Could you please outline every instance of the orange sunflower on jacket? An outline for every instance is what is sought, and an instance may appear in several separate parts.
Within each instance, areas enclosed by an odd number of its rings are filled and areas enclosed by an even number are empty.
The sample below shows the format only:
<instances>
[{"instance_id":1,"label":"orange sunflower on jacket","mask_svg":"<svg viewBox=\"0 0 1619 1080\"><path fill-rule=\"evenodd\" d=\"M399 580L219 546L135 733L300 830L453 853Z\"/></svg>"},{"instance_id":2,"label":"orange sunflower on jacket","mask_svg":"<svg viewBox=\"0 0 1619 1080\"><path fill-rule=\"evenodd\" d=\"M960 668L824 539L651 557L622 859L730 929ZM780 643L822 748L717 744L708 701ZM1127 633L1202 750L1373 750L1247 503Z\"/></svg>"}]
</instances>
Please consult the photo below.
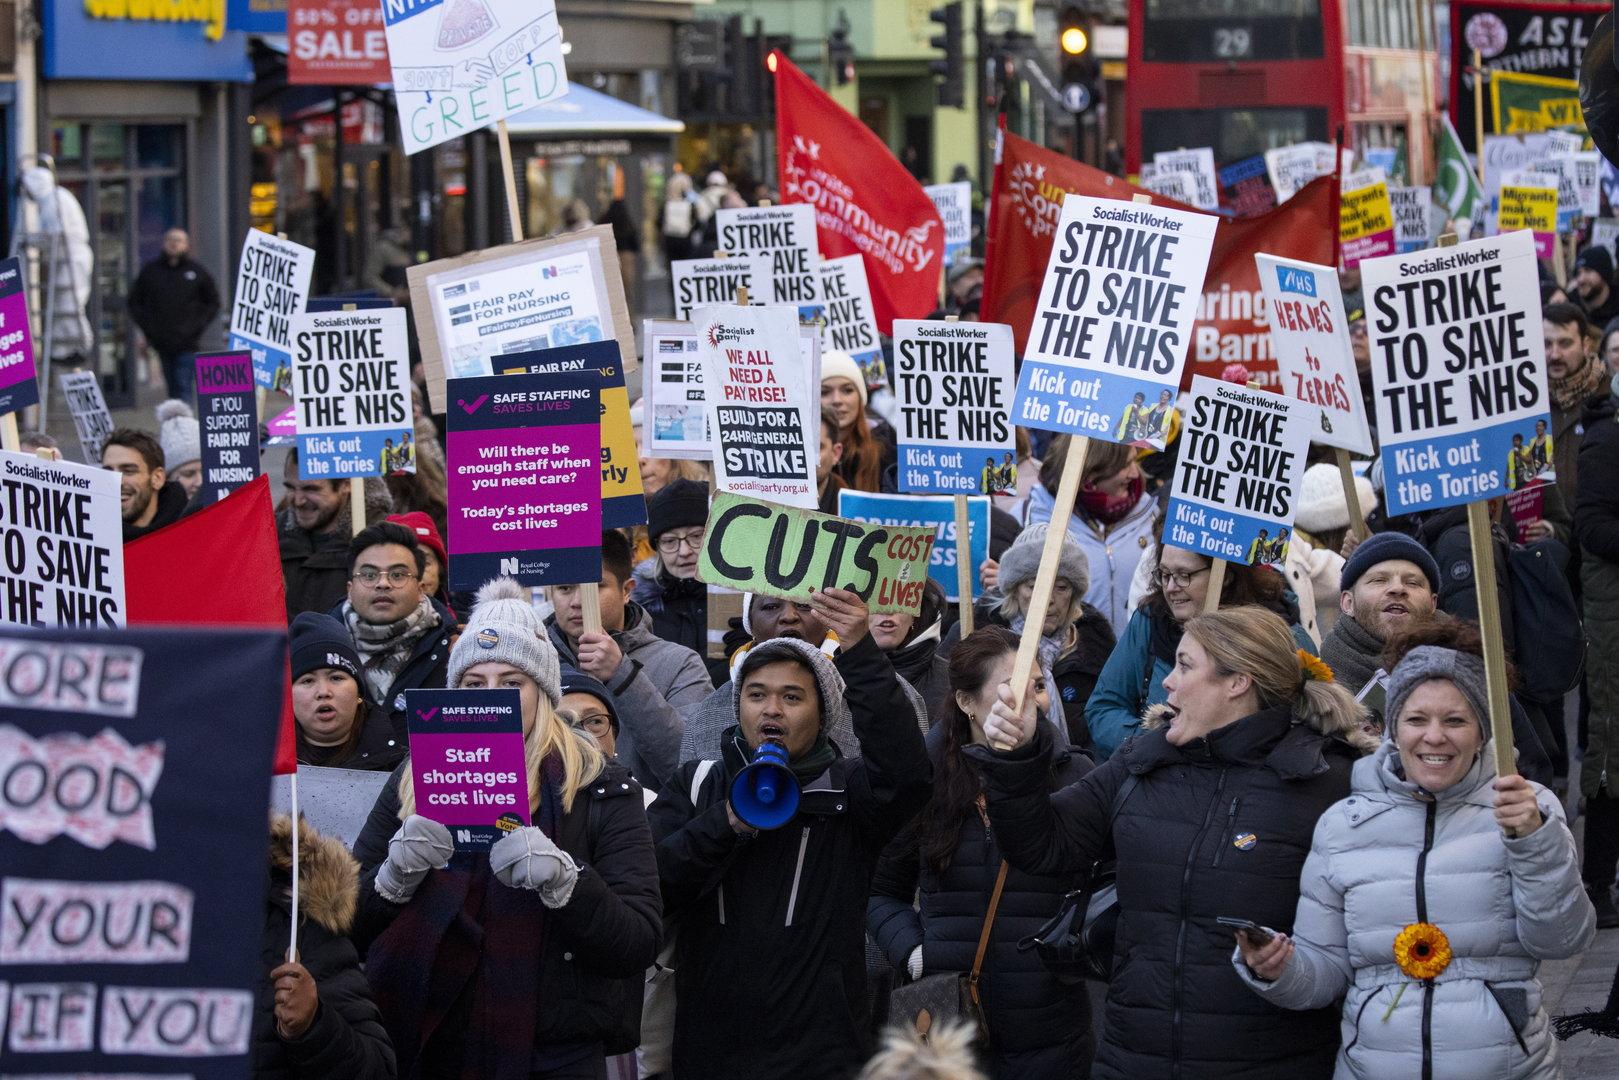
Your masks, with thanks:
<instances>
[{"instance_id":1,"label":"orange sunflower on jacket","mask_svg":"<svg viewBox=\"0 0 1619 1080\"><path fill-rule=\"evenodd\" d=\"M1431 980L1436 978L1447 968L1453 957L1452 949L1444 932L1438 926L1425 922L1417 922L1405 926L1395 938L1393 950L1396 963L1407 976L1419 980Z\"/></svg>"}]
</instances>

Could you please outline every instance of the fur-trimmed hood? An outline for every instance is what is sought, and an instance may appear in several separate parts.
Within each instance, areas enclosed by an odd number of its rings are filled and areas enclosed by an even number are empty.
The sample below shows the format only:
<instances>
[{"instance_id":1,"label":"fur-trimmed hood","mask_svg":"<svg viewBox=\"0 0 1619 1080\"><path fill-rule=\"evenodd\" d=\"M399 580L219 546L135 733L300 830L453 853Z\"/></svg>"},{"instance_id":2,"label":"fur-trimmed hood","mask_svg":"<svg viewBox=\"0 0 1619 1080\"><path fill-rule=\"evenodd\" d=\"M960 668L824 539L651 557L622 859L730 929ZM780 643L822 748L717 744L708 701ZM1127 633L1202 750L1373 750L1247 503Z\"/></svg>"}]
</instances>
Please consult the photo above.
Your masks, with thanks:
<instances>
[{"instance_id":1,"label":"fur-trimmed hood","mask_svg":"<svg viewBox=\"0 0 1619 1080\"><path fill-rule=\"evenodd\" d=\"M1308 718L1299 718L1295 712L1295 718L1311 729L1324 736L1337 739L1349 745L1362 754L1370 754L1376 750L1380 741L1377 735L1369 733L1357 722L1324 723L1322 717ZM1140 729L1144 731L1166 728L1176 711L1167 703L1158 703L1147 707L1141 715ZM1363 706L1359 714L1366 715Z\"/></svg>"},{"instance_id":2,"label":"fur-trimmed hood","mask_svg":"<svg viewBox=\"0 0 1619 1080\"><path fill-rule=\"evenodd\" d=\"M300 909L305 917L337 935L346 935L352 927L357 904L359 865L340 840L319 834L306 820L300 820L299 875ZM291 818L279 813L270 819L269 863L273 897L285 896L290 889L292 861L291 850Z\"/></svg>"}]
</instances>

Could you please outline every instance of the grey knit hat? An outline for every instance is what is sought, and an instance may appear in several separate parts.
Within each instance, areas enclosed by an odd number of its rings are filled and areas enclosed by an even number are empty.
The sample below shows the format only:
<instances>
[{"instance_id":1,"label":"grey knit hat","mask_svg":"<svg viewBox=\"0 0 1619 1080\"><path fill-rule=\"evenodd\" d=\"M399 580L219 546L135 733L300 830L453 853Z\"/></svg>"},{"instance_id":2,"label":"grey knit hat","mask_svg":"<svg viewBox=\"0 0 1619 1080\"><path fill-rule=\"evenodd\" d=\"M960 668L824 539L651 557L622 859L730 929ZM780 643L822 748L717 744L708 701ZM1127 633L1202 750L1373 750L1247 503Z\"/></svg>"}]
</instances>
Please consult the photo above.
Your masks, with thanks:
<instances>
[{"instance_id":1,"label":"grey knit hat","mask_svg":"<svg viewBox=\"0 0 1619 1080\"><path fill-rule=\"evenodd\" d=\"M200 427L189 406L179 399L170 399L160 403L154 411L159 424L158 440L164 456L164 468L170 472L190 462L199 460L201 456Z\"/></svg>"},{"instance_id":2,"label":"grey knit hat","mask_svg":"<svg viewBox=\"0 0 1619 1080\"><path fill-rule=\"evenodd\" d=\"M998 587L1003 595L1009 595L1022 581L1031 581L1036 577L1048 531L1049 523L1038 523L1027 526L1003 553L998 567ZM1060 551L1058 574L1072 584L1076 596L1083 596L1089 589L1088 561L1085 554L1073 537L1065 533Z\"/></svg>"},{"instance_id":3,"label":"grey knit hat","mask_svg":"<svg viewBox=\"0 0 1619 1080\"><path fill-rule=\"evenodd\" d=\"M559 706L561 699L560 661L555 647L550 640L543 620L530 601L528 590L509 578L495 578L480 588L464 631L451 652L447 672L447 687L456 688L467 669L480 663L493 662L508 664L530 675L547 695L553 707Z\"/></svg>"},{"instance_id":4,"label":"grey knit hat","mask_svg":"<svg viewBox=\"0 0 1619 1080\"><path fill-rule=\"evenodd\" d=\"M1484 740L1488 741L1491 733L1486 678L1482 659L1472 654L1439 646L1423 645L1410 650L1389 674L1386 687L1385 730L1388 738L1392 740L1403 705L1418 685L1429 680L1442 679L1452 682L1462 694L1475 713L1481 726Z\"/></svg>"},{"instance_id":5,"label":"grey knit hat","mask_svg":"<svg viewBox=\"0 0 1619 1080\"><path fill-rule=\"evenodd\" d=\"M734 715L740 716L741 690L745 674L765 664L787 659L807 665L814 675L821 702L823 730L852 730L852 723L846 698L846 683L831 659L815 646L797 639L774 638L749 650L738 667L732 686Z\"/></svg>"}]
</instances>

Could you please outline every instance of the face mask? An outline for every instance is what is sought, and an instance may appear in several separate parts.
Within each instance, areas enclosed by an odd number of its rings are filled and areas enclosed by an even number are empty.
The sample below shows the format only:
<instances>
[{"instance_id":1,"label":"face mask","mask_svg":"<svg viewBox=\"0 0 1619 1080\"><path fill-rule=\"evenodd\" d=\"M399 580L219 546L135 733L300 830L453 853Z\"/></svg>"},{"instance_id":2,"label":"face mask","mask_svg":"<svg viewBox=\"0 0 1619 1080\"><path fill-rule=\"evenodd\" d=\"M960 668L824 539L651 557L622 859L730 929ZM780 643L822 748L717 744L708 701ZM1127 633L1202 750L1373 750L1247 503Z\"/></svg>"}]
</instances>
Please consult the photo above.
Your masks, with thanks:
<instances>
[{"instance_id":1,"label":"face mask","mask_svg":"<svg viewBox=\"0 0 1619 1080\"><path fill-rule=\"evenodd\" d=\"M1126 494L1111 498L1103 492L1092 488L1082 488L1079 494L1079 502L1086 515L1102 524L1111 525L1123 519L1141 499L1144 489L1144 479L1138 475L1130 483Z\"/></svg>"}]
</instances>

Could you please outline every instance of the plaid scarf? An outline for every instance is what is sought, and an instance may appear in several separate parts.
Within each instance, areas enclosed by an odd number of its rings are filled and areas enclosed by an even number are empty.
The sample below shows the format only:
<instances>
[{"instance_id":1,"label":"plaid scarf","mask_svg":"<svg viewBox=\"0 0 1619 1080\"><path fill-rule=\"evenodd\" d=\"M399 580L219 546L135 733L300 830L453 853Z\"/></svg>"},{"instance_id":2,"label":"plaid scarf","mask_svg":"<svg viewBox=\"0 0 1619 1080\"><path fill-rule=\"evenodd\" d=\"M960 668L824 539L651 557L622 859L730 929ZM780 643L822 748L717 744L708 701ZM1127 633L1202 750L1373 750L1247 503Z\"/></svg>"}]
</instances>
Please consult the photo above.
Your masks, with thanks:
<instances>
[{"instance_id":1,"label":"plaid scarf","mask_svg":"<svg viewBox=\"0 0 1619 1080\"><path fill-rule=\"evenodd\" d=\"M430 599L424 596L416 608L405 617L392 623L376 624L363 620L350 602L345 601L342 610L352 640L362 662L364 678L374 701L383 702L397 676L408 662L417 641L438 627L437 614Z\"/></svg>"},{"instance_id":2,"label":"plaid scarf","mask_svg":"<svg viewBox=\"0 0 1619 1080\"><path fill-rule=\"evenodd\" d=\"M1583 403L1598 393L1606 379L1606 368L1594 357L1588 357L1582 367L1561 378L1548 375L1549 394L1555 407L1565 412L1580 408Z\"/></svg>"},{"instance_id":3,"label":"plaid scarf","mask_svg":"<svg viewBox=\"0 0 1619 1080\"><path fill-rule=\"evenodd\" d=\"M365 970L397 1056L399 1077L456 1077L462 1080L526 1080L531 1071L537 1018L543 1006L541 980L548 913L537 892L503 886L492 876L487 853L457 852L447 869L430 872L409 902L369 950ZM561 819L562 762L553 754L542 763L540 799L535 824L555 840Z\"/></svg>"}]
</instances>

